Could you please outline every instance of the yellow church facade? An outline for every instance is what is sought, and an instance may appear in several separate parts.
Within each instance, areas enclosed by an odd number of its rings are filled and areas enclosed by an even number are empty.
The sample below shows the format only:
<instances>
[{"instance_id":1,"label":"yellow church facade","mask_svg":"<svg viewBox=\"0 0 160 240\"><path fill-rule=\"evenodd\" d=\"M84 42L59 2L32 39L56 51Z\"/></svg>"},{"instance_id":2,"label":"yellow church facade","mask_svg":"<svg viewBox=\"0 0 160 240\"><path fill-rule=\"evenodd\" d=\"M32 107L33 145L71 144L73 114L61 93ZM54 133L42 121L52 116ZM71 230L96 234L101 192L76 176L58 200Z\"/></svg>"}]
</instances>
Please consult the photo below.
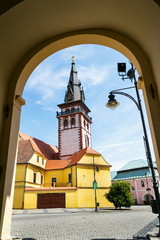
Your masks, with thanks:
<instances>
[{"instance_id":1,"label":"yellow church facade","mask_svg":"<svg viewBox=\"0 0 160 240\"><path fill-rule=\"evenodd\" d=\"M20 133L17 164L13 209L26 209L49 208L94 208L96 205L100 207L109 207L113 205L107 201L104 195L108 190L111 184L110 175L110 166L101 155L101 154L88 147L77 152L70 156L68 160L46 159L56 155L56 148L44 142L24 134Z\"/></svg>"},{"instance_id":2,"label":"yellow church facade","mask_svg":"<svg viewBox=\"0 0 160 240\"><path fill-rule=\"evenodd\" d=\"M80 81L78 78L77 72L74 60L72 59L70 76L64 98L64 102L58 105L60 112L57 112L58 126L58 147L53 146L35 138L19 132L17 166L15 188L13 208L27 209L34 208L73 208L102 207L112 206L103 195L108 191L111 184L110 173L110 166L105 160L100 153L92 149L92 143L91 130L92 118L89 116L90 110L85 103L85 95Z\"/></svg>"}]
</instances>

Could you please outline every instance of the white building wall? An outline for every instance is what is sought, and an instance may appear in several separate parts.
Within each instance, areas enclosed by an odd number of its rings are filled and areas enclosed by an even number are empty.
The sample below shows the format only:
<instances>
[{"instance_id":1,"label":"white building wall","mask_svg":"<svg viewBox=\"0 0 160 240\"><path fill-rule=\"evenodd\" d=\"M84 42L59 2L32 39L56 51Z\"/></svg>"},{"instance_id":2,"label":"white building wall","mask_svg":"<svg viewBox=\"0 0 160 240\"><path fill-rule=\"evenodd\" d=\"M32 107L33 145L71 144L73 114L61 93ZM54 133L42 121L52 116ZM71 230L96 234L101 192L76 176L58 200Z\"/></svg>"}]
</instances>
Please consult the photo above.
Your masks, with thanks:
<instances>
[{"instance_id":1,"label":"white building wall","mask_svg":"<svg viewBox=\"0 0 160 240\"><path fill-rule=\"evenodd\" d=\"M89 141L89 147L92 147L91 139L91 135L90 128L91 130L90 125L91 125L90 122L89 122L85 119L83 115L81 115L82 130L82 149L85 148L86 148L86 136L88 137Z\"/></svg>"},{"instance_id":2,"label":"white building wall","mask_svg":"<svg viewBox=\"0 0 160 240\"><path fill-rule=\"evenodd\" d=\"M72 128L74 129L69 128L71 129L67 129L61 132L61 143L60 141L61 149L61 156L66 155L70 155L74 153L75 152L80 150L79 141L79 133L78 128Z\"/></svg>"},{"instance_id":3,"label":"white building wall","mask_svg":"<svg viewBox=\"0 0 160 240\"><path fill-rule=\"evenodd\" d=\"M91 126L90 122L82 113L78 112L77 113L74 111L72 112L73 107L67 107L69 108L61 109L62 112L64 112L59 119L59 143L60 157L61 159L65 159L70 155L71 155L75 152L87 147L86 144L86 137L88 137L89 141L89 147L92 147L91 140L91 130L90 126ZM75 126L71 126L71 121L72 117L75 118ZM68 120L68 125L64 127L64 121ZM78 106L74 106L74 109L78 109L80 107Z\"/></svg>"}]
</instances>

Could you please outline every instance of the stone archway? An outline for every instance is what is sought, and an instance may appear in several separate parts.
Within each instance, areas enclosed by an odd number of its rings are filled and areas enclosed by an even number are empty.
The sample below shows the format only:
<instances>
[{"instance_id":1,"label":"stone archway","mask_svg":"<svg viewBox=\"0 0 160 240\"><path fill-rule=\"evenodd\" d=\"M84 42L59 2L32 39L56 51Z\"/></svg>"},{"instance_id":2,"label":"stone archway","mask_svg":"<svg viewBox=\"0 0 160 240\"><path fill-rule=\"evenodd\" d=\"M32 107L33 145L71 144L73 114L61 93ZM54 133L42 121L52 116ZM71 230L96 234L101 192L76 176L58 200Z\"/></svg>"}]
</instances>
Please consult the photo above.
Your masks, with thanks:
<instances>
[{"instance_id":1,"label":"stone archway","mask_svg":"<svg viewBox=\"0 0 160 240\"><path fill-rule=\"evenodd\" d=\"M151 200L155 199L153 197L150 193L146 193L143 197L144 204L146 205L150 205L151 204Z\"/></svg>"},{"instance_id":2,"label":"stone archway","mask_svg":"<svg viewBox=\"0 0 160 240\"><path fill-rule=\"evenodd\" d=\"M143 74L144 84L144 91L146 102L148 105L148 112L150 115L153 99L149 96L147 98L149 90L148 87L151 81L154 86L154 79L152 73L152 69L150 63L148 59L140 47L133 41L127 37L116 32L108 30L85 30L85 31L70 33L64 36L60 36L56 38L53 38L41 43L37 46L22 59L20 63L17 67L13 74L12 80L13 84L9 91L8 101L9 105L13 109L7 117L7 110L6 113L6 117L8 121L4 123L8 131L7 135L4 134L4 142L8 141L8 145L5 144L6 151L4 152L8 153L6 157L7 161L6 170L4 178L4 183L5 185L3 195L3 206L1 214L2 216L1 232L1 236L8 236L10 232L10 228L13 191L14 172L15 166L16 144L18 136L19 125L20 119L20 108L24 103L22 97L23 90L26 82L29 76L36 66L47 57L57 51L70 46L86 43L91 44L97 44L113 48L128 57L136 67L141 77ZM10 176L7 182L8 174Z\"/></svg>"}]
</instances>

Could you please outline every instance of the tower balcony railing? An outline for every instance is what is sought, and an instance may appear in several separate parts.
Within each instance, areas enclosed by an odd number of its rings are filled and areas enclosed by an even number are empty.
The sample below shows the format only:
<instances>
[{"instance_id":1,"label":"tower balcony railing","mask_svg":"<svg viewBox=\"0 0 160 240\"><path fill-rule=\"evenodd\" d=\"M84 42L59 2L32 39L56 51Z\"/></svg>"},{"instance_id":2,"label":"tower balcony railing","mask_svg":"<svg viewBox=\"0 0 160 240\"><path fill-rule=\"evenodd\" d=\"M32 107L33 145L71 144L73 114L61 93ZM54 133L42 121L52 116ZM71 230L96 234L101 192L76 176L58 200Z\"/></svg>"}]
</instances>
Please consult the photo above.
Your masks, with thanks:
<instances>
[{"instance_id":1,"label":"tower balcony railing","mask_svg":"<svg viewBox=\"0 0 160 240\"><path fill-rule=\"evenodd\" d=\"M68 114L81 112L84 113L87 118L91 121L92 121L92 118L87 115L89 114L85 114L87 113L82 109L84 108L78 107L80 108L68 109L64 111L58 112L57 110L57 117L60 116L67 115Z\"/></svg>"}]
</instances>

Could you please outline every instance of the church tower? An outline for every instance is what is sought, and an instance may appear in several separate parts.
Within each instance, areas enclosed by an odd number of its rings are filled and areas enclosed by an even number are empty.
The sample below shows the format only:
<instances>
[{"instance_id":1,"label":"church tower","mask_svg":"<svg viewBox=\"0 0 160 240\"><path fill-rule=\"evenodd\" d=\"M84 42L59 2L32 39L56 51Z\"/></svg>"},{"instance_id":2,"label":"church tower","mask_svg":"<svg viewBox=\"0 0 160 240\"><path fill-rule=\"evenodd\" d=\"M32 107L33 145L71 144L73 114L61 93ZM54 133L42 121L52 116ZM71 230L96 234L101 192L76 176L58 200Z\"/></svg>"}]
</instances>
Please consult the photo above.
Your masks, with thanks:
<instances>
[{"instance_id":1,"label":"church tower","mask_svg":"<svg viewBox=\"0 0 160 240\"><path fill-rule=\"evenodd\" d=\"M87 147L91 147L92 143L91 142L91 127L92 119L87 115L90 111L88 107L85 104L85 97L83 89L79 80L78 79L74 60L72 57L71 70L69 80L67 87L67 91L66 91L64 99L64 103L57 105L62 110L59 112L57 112L58 124L58 139L59 155L60 159L66 159L74 153Z\"/></svg>"}]
</instances>

